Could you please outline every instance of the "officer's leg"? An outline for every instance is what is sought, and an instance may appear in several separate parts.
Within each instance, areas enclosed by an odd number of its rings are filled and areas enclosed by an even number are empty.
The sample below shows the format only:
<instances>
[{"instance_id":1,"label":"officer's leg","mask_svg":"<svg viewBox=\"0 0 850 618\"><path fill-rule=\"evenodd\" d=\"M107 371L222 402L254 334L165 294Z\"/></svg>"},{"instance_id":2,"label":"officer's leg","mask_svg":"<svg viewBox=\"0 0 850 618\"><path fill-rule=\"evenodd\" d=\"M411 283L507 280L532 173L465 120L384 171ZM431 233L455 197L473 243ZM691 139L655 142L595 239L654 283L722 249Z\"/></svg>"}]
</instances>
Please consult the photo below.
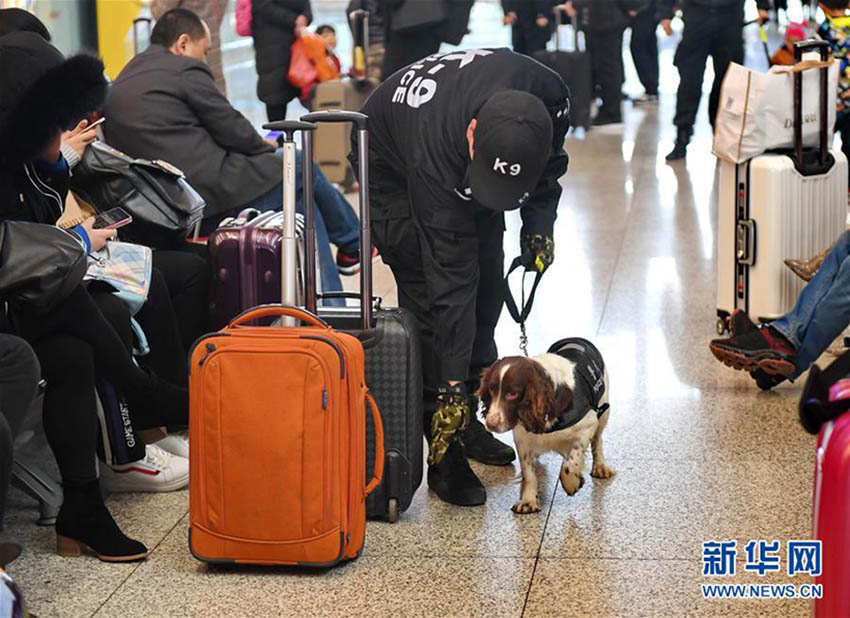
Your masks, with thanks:
<instances>
[{"instance_id":1,"label":"officer's leg","mask_svg":"<svg viewBox=\"0 0 850 618\"><path fill-rule=\"evenodd\" d=\"M423 425L427 439L429 435L431 417L437 405L436 396L440 380L434 328L429 311L428 292L419 249L418 233L411 218L396 218L385 220L372 220L372 240L379 250L383 260L392 270L397 286L399 307L408 311L415 317L419 333L422 358L424 416Z\"/></svg>"},{"instance_id":2,"label":"officer's leg","mask_svg":"<svg viewBox=\"0 0 850 618\"><path fill-rule=\"evenodd\" d=\"M512 27L512 45L514 52L522 54L526 54L525 30L520 24L514 24Z\"/></svg>"},{"instance_id":3,"label":"officer's leg","mask_svg":"<svg viewBox=\"0 0 850 618\"><path fill-rule=\"evenodd\" d=\"M551 34L549 28L541 28L535 23L532 27L527 30L525 35L526 43L526 55L532 56L536 53L545 50L547 43L551 37Z\"/></svg>"},{"instance_id":4,"label":"officer's leg","mask_svg":"<svg viewBox=\"0 0 850 618\"><path fill-rule=\"evenodd\" d=\"M736 11L730 11L727 19L718 19L715 23L716 32L714 36L711 51L715 76L709 100L709 119L713 130L718 106L722 81L731 62L742 63L744 54L742 28L743 14Z\"/></svg>"},{"instance_id":5,"label":"officer's leg","mask_svg":"<svg viewBox=\"0 0 850 618\"><path fill-rule=\"evenodd\" d=\"M475 413L478 408L478 399L473 395L477 389L481 373L498 359L494 333L503 306L503 275L504 253L503 249L504 219L503 214L481 213L476 220L479 255L479 268L480 276L476 304L476 333L472 351L467 389L470 394L470 407L474 415L462 437L467 456L489 465L508 465L516 458L513 449L495 438L485 429Z\"/></svg>"},{"instance_id":6,"label":"officer's leg","mask_svg":"<svg viewBox=\"0 0 850 618\"><path fill-rule=\"evenodd\" d=\"M599 83L603 103L593 124L617 122L621 121L621 89L623 81L623 68L622 55L623 29L609 32L593 32L591 39L593 43L590 54L595 57L594 62L596 75L595 79Z\"/></svg>"},{"instance_id":7,"label":"officer's leg","mask_svg":"<svg viewBox=\"0 0 850 618\"><path fill-rule=\"evenodd\" d=\"M685 24L683 36L675 55L674 62L679 71L680 77L674 122L677 128L676 144L673 150L667 157L668 161L685 158L687 144L689 143L701 97L704 73L710 45L711 33L708 12L697 8L689 7L684 14Z\"/></svg>"}]
</instances>

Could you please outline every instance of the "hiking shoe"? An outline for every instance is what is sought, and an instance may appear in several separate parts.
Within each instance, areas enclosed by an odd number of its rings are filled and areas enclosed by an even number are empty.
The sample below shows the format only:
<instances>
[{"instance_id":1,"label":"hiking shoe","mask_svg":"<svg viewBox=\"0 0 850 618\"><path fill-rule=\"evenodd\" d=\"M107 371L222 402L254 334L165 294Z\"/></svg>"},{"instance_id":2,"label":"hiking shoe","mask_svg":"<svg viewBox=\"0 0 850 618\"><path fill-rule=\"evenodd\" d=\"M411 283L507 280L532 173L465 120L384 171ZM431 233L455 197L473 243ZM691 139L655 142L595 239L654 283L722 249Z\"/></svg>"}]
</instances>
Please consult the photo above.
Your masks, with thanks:
<instances>
[{"instance_id":1,"label":"hiking shoe","mask_svg":"<svg viewBox=\"0 0 850 618\"><path fill-rule=\"evenodd\" d=\"M795 350L791 344L777 331L768 325L741 335L727 339L716 339L711 342L710 348L715 357L726 365L738 370L744 370L750 372L760 369L769 375L776 375L787 376L792 374L795 368L794 361Z\"/></svg>"},{"instance_id":2,"label":"hiking shoe","mask_svg":"<svg viewBox=\"0 0 850 618\"><path fill-rule=\"evenodd\" d=\"M427 479L428 485L442 501L452 504L462 506L474 506L483 505L486 501L486 490L470 466L464 453L463 447L458 440L454 439L450 444L440 463L428 465Z\"/></svg>"},{"instance_id":3,"label":"hiking shoe","mask_svg":"<svg viewBox=\"0 0 850 618\"><path fill-rule=\"evenodd\" d=\"M497 439L487 430L476 416L472 416L467 426L463 431L461 435L467 457L488 465L510 465L515 459L515 453L513 448Z\"/></svg>"},{"instance_id":4,"label":"hiking shoe","mask_svg":"<svg viewBox=\"0 0 850 618\"><path fill-rule=\"evenodd\" d=\"M769 391L774 387L784 382L787 378L781 375L770 375L761 369L757 369L749 374L754 380L759 388L764 391Z\"/></svg>"},{"instance_id":5,"label":"hiking shoe","mask_svg":"<svg viewBox=\"0 0 850 618\"><path fill-rule=\"evenodd\" d=\"M729 319L729 331L732 338L739 336L758 329L758 325L752 321L746 312L739 309L735 309Z\"/></svg>"},{"instance_id":6,"label":"hiking shoe","mask_svg":"<svg viewBox=\"0 0 850 618\"><path fill-rule=\"evenodd\" d=\"M102 488L109 492L166 492L178 490L187 486L189 481L189 461L185 458L172 455L156 445L146 445L146 457L141 460L122 465L101 465L100 481Z\"/></svg>"},{"instance_id":7,"label":"hiking shoe","mask_svg":"<svg viewBox=\"0 0 850 618\"><path fill-rule=\"evenodd\" d=\"M338 250L336 260L337 268L340 273L345 276L350 276L359 273L361 267L360 262L360 254L359 250L352 253L346 253L341 250ZM374 260L378 255L377 247L372 247L372 259Z\"/></svg>"}]
</instances>

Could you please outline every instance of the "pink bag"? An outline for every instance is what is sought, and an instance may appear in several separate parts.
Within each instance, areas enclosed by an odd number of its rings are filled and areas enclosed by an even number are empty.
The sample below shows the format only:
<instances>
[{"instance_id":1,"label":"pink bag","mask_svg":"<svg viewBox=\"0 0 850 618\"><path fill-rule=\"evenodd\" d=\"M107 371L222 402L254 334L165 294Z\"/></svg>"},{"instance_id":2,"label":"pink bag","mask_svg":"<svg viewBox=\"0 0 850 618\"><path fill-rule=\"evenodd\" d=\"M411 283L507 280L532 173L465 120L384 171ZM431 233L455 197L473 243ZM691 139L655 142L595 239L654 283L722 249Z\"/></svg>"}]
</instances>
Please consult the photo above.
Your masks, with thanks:
<instances>
[{"instance_id":1,"label":"pink bag","mask_svg":"<svg viewBox=\"0 0 850 618\"><path fill-rule=\"evenodd\" d=\"M810 371L800 402L800 416L803 426L811 433L819 430L815 464L815 479L813 501L813 538L821 542L821 555L820 573L814 583L822 585L823 597L814 600L814 618L830 618L840 616L850 616L850 516L850 378L838 379L850 373L850 353L846 353L823 371L816 364Z\"/></svg>"},{"instance_id":2,"label":"pink bag","mask_svg":"<svg viewBox=\"0 0 850 618\"><path fill-rule=\"evenodd\" d=\"M252 5L251 0L236 0L236 5L235 9L236 15L236 31L239 36L252 36Z\"/></svg>"},{"instance_id":3,"label":"pink bag","mask_svg":"<svg viewBox=\"0 0 850 618\"><path fill-rule=\"evenodd\" d=\"M288 75L288 80L293 87L301 89L310 86L318 81L318 75L316 67L310 59L306 51L302 41L302 37L298 37L291 47L291 57Z\"/></svg>"}]
</instances>

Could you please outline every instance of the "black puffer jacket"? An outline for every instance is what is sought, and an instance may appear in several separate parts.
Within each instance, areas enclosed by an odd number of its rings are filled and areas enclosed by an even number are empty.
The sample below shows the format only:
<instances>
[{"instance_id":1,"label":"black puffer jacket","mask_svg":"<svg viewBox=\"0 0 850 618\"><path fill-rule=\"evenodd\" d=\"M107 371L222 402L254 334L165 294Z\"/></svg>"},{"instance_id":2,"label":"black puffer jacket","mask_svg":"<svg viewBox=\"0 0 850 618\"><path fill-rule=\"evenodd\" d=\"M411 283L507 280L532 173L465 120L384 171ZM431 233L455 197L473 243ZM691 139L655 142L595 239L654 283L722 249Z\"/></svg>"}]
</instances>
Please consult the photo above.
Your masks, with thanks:
<instances>
[{"instance_id":1,"label":"black puffer jacket","mask_svg":"<svg viewBox=\"0 0 850 618\"><path fill-rule=\"evenodd\" d=\"M71 128L87 113L101 106L107 87L102 64L97 58L81 55L65 60L60 52L36 34L29 32L16 32L0 37L0 220L13 219L52 224L61 216L69 183L67 164L48 165L36 163L40 153L56 138L61 130Z\"/></svg>"},{"instance_id":2,"label":"black puffer jacket","mask_svg":"<svg viewBox=\"0 0 850 618\"><path fill-rule=\"evenodd\" d=\"M313 21L310 0L252 0L252 27L258 77L257 94L259 99L268 105L284 105L297 96L300 91L290 85L287 77L291 58L290 48L295 40L294 27L298 15L305 15L309 21Z\"/></svg>"}]
</instances>

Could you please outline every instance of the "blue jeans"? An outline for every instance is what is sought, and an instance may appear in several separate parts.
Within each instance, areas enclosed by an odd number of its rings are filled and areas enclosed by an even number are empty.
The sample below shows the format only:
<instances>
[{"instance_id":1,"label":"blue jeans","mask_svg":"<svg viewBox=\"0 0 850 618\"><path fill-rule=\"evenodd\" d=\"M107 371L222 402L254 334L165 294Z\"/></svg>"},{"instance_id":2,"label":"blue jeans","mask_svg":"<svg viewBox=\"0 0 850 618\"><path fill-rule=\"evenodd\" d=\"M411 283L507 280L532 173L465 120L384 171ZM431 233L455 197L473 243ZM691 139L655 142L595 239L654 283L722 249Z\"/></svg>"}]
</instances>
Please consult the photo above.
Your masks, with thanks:
<instances>
[{"instance_id":1,"label":"blue jeans","mask_svg":"<svg viewBox=\"0 0 850 618\"><path fill-rule=\"evenodd\" d=\"M346 200L326 179L317 165L313 163L316 239L319 255L319 262L322 290L327 291L338 291L343 289L330 244L332 241L343 253L355 253L359 248L359 220ZM254 208L262 212L282 209L282 183L279 183L265 194L238 208L236 212L249 208ZM296 210L303 214L302 193L302 163L299 149L296 159ZM329 300L322 303L328 305L344 304L344 302L333 302ZM282 149L278 149L275 154L282 159Z\"/></svg>"},{"instance_id":2,"label":"blue jeans","mask_svg":"<svg viewBox=\"0 0 850 618\"><path fill-rule=\"evenodd\" d=\"M795 359L795 371L789 378L795 379L810 367L830 344L850 323L850 231L845 231L839 238L814 277L803 289L793 309L781 318L771 323L773 327L789 340L796 350Z\"/></svg>"}]
</instances>

